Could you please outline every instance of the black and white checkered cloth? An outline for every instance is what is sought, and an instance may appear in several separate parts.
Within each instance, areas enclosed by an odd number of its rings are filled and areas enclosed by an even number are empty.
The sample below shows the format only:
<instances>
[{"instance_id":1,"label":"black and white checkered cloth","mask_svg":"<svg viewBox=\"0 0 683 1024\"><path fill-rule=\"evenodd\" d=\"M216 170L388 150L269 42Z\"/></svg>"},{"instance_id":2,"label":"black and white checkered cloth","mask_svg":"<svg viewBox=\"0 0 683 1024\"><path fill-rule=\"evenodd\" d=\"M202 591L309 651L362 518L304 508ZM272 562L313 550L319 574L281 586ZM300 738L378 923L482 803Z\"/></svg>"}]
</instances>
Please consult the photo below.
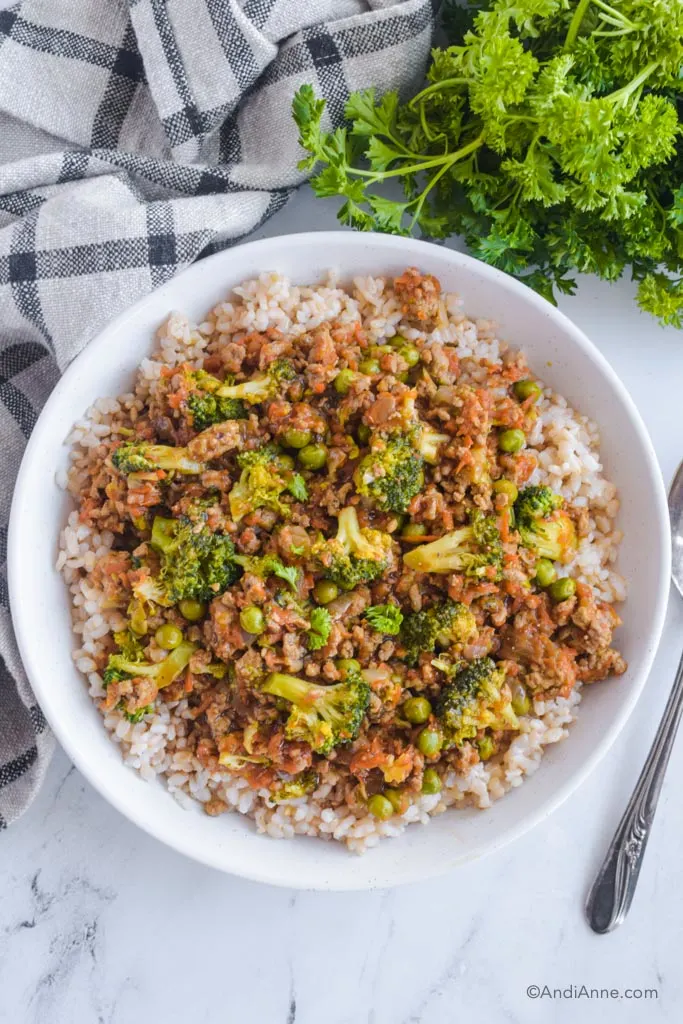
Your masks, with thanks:
<instances>
[{"instance_id":1,"label":"black and white checkered cloth","mask_svg":"<svg viewBox=\"0 0 683 1024\"><path fill-rule=\"evenodd\" d=\"M60 373L85 344L118 312L198 258L240 240L283 206L302 179L290 107L293 93L302 82L312 82L327 101L332 122L340 122L349 91L368 86L410 88L422 77L432 38L432 0L26 0L0 13L0 444L4 461L0 494L0 559L4 562L12 487L27 437ZM53 742L21 667L11 630L5 574L0 579L0 831L27 807L46 773Z\"/></svg>"}]
</instances>

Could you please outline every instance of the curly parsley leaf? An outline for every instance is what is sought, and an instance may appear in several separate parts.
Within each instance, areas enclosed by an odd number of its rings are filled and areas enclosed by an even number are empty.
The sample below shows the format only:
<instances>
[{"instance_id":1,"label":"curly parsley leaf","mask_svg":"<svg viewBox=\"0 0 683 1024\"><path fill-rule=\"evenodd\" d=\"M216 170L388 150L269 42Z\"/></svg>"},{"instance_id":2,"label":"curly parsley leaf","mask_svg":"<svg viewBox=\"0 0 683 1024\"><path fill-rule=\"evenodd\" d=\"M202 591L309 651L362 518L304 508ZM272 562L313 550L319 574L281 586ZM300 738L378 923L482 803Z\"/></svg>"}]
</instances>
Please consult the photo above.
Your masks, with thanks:
<instances>
[{"instance_id":1,"label":"curly parsley leaf","mask_svg":"<svg viewBox=\"0 0 683 1024\"><path fill-rule=\"evenodd\" d=\"M394 605L387 604L381 605L371 606L365 610L365 617L372 627L378 632L388 635L398 635L403 619L403 615L400 609Z\"/></svg>"},{"instance_id":2,"label":"curly parsley leaf","mask_svg":"<svg viewBox=\"0 0 683 1024\"><path fill-rule=\"evenodd\" d=\"M329 638L332 622L330 612L325 608L321 607L317 607L312 610L310 617L310 629L307 634L309 650L317 650L325 646Z\"/></svg>"},{"instance_id":3,"label":"curly parsley leaf","mask_svg":"<svg viewBox=\"0 0 683 1024\"><path fill-rule=\"evenodd\" d=\"M300 167L317 172L310 183L319 197L342 196L339 220L357 229L406 234L415 230L432 239L460 235L476 257L518 277L553 302L557 293L573 293L576 273L593 273L610 282L629 270L639 283L638 302L666 324L681 324L680 295L683 264L683 132L681 124L680 83L683 76L683 4L678 0L587 0L569 5L565 0L476 0L464 8L453 0L446 4L445 27L451 45L433 50L427 85L406 103L392 92L380 97L372 89L352 94L346 106L347 125L330 132L323 128L325 107L308 84L301 87L292 107L306 155ZM403 198L384 188L391 181L403 187Z\"/></svg>"},{"instance_id":4,"label":"curly parsley leaf","mask_svg":"<svg viewBox=\"0 0 683 1024\"><path fill-rule=\"evenodd\" d=\"M289 481L287 485L288 492L298 501L302 502L308 500L308 492L305 481L302 475L298 473L294 473Z\"/></svg>"}]
</instances>

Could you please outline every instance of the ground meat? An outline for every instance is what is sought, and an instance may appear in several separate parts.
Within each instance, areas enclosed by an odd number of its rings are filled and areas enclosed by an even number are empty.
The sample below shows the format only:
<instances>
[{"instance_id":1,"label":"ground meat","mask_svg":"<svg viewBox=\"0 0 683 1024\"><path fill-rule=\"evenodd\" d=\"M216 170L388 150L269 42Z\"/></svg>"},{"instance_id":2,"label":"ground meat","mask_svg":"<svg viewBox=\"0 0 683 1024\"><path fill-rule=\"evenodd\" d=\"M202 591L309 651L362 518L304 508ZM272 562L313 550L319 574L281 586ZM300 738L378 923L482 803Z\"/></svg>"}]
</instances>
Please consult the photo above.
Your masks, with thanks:
<instances>
[{"instance_id":1,"label":"ground meat","mask_svg":"<svg viewBox=\"0 0 683 1024\"><path fill-rule=\"evenodd\" d=\"M611 648L602 648L577 659L578 678L584 682L590 683L603 680L612 674L618 676L623 674L627 668L627 664L623 657L615 650Z\"/></svg>"},{"instance_id":2,"label":"ground meat","mask_svg":"<svg viewBox=\"0 0 683 1024\"><path fill-rule=\"evenodd\" d=\"M292 633L285 633L282 638L283 659L287 671L293 674L298 673L303 667L306 648L296 634Z\"/></svg>"},{"instance_id":3,"label":"ground meat","mask_svg":"<svg viewBox=\"0 0 683 1024\"><path fill-rule=\"evenodd\" d=\"M490 656L501 673L479 695L482 715L459 748L447 744L427 762L442 776L467 774L479 761L482 741L492 743L498 760L517 733L506 714L512 698L568 696L576 682L590 683L625 672L626 664L611 642L619 617L588 585L578 582L574 598L555 604L535 580L537 553L521 545L507 494L496 487L502 477L522 488L533 479L542 445L507 455L498 448L501 429L520 429L535 440L545 428L532 399L521 402L511 386L533 375L519 354L458 357L453 328L468 342L472 325L451 317L448 332L440 330L446 311L437 279L411 268L385 287L390 319L360 290L341 306L343 319L311 324L293 314L294 330L245 331L237 297L234 314L212 313L205 357L163 368L139 401L112 416L111 438L88 449L78 524L115 534L115 548L82 575L112 609L120 631L103 639L94 662L103 675L111 653L130 649L132 657L158 662L168 654L153 639L160 625L176 626L196 648L176 678L159 692L150 676L112 680L100 702L101 711L134 716L157 700L176 727L176 763L243 780L253 790L254 806L268 818L265 790L276 791L305 770L331 787L320 803L366 818L368 797L394 789L395 820L421 790L426 760L416 747L423 726L406 721L404 702L418 694L431 702L430 726L437 726L440 695L464 664ZM366 674L368 704L353 735L324 755L298 738L308 725L303 715L295 722L290 702L264 692L268 673L285 672L315 685L304 708L312 712L322 691L354 679L354 659ZM357 490L355 472L361 458L395 431L406 432L418 448L422 424L441 435L405 518ZM477 572L414 572L404 563L407 552L469 522L481 511L494 517L502 552L501 564ZM259 377L281 356L291 362L292 374L272 398L249 407L245 418L196 430L188 396L203 380L191 376L196 369L239 383ZM316 584L328 579L340 549L331 543L342 508L355 509L359 529L387 533L391 551L381 575L319 606ZM409 658L407 630L390 635L372 627L365 614L370 605L393 604L405 617L451 600L466 605L474 619L473 631L455 643L444 629L429 648ZM166 584L176 557L191 579L221 571L211 560L216 534L230 537L239 556L270 556L284 567L238 557L238 576L221 595L220 585L202 579L201 595L212 589L217 596L200 604L193 623L177 607L139 595ZM126 475L111 460L121 438L180 446L205 468L195 475L154 470ZM232 517L230 493L241 474L238 453L276 445L277 459L269 476L237 522ZM149 538L155 515L191 521L198 535L196 552L162 551ZM312 471L285 435L296 429L327 449L326 463ZM605 531L598 509L565 504L580 537L588 538L594 518ZM239 616L249 605L261 609L265 625L257 636L242 630ZM309 649L313 615L329 630L323 648ZM227 810L220 785L203 805L210 816ZM420 353L419 365L408 367L407 348L382 332L401 335ZM146 619L144 636L123 632L128 613ZM333 383L341 369L350 371L347 391L340 395ZM361 363L377 358L379 374L360 373ZM404 529L418 524L426 531L417 539Z\"/></svg>"},{"instance_id":4,"label":"ground meat","mask_svg":"<svg viewBox=\"0 0 683 1024\"><path fill-rule=\"evenodd\" d=\"M158 687L156 682L153 678L145 677L137 677L132 680L133 691L133 695L125 702L126 710L132 714L154 703L158 692Z\"/></svg>"},{"instance_id":5,"label":"ground meat","mask_svg":"<svg viewBox=\"0 0 683 1024\"><path fill-rule=\"evenodd\" d=\"M309 352L310 362L316 364L328 367L336 367L338 359L335 343L330 332L330 324L323 324L312 334L312 343Z\"/></svg>"},{"instance_id":6,"label":"ground meat","mask_svg":"<svg viewBox=\"0 0 683 1024\"><path fill-rule=\"evenodd\" d=\"M364 418L365 422L371 426L382 427L389 421L396 411L396 400L390 393L383 393L374 402L366 412Z\"/></svg>"},{"instance_id":7,"label":"ground meat","mask_svg":"<svg viewBox=\"0 0 683 1024\"><path fill-rule=\"evenodd\" d=\"M439 314L441 289L439 281L431 275L423 275L415 268L408 268L403 274L394 280L394 290L402 311L408 319L426 326L433 326Z\"/></svg>"},{"instance_id":8,"label":"ground meat","mask_svg":"<svg viewBox=\"0 0 683 1024\"><path fill-rule=\"evenodd\" d=\"M436 342L431 342L423 347L421 355L422 361L435 381L441 385L451 385L456 381L459 371L459 361L455 348Z\"/></svg>"},{"instance_id":9,"label":"ground meat","mask_svg":"<svg viewBox=\"0 0 683 1024\"><path fill-rule=\"evenodd\" d=\"M312 753L310 748L306 743L287 741L282 730L278 730L271 737L267 746L268 757L278 769L290 774L295 774L308 768L312 762Z\"/></svg>"},{"instance_id":10,"label":"ground meat","mask_svg":"<svg viewBox=\"0 0 683 1024\"><path fill-rule=\"evenodd\" d=\"M204 802L203 806L205 813L211 816L219 816L229 809L227 804L218 797L212 796L209 800Z\"/></svg>"},{"instance_id":11,"label":"ground meat","mask_svg":"<svg viewBox=\"0 0 683 1024\"><path fill-rule=\"evenodd\" d=\"M248 554L255 554L259 549L261 545L261 539L256 530L251 527L246 527L238 536L236 542L236 546L241 553Z\"/></svg>"},{"instance_id":12,"label":"ground meat","mask_svg":"<svg viewBox=\"0 0 683 1024\"><path fill-rule=\"evenodd\" d=\"M521 662L527 668L526 683L533 692L542 692L547 696L568 696L576 682L577 674L574 651L553 642L549 636L539 630L535 625L528 621L517 622L517 617L513 624L506 625L501 632L501 642L498 654L502 657Z\"/></svg>"},{"instance_id":13,"label":"ground meat","mask_svg":"<svg viewBox=\"0 0 683 1024\"><path fill-rule=\"evenodd\" d=\"M268 594L265 581L260 577L246 571L240 582L247 604L261 605L266 601Z\"/></svg>"},{"instance_id":14,"label":"ground meat","mask_svg":"<svg viewBox=\"0 0 683 1024\"><path fill-rule=\"evenodd\" d=\"M228 343L221 348L219 353L223 366L227 372L236 374L240 372L243 363L246 356L246 346L241 342L232 341Z\"/></svg>"},{"instance_id":15,"label":"ground meat","mask_svg":"<svg viewBox=\"0 0 683 1024\"><path fill-rule=\"evenodd\" d=\"M440 524L439 528L433 531L440 534L445 531L442 525L447 515L447 505L445 496L434 486L430 485L424 491L413 498L408 509L412 522L436 522Z\"/></svg>"},{"instance_id":16,"label":"ground meat","mask_svg":"<svg viewBox=\"0 0 683 1024\"><path fill-rule=\"evenodd\" d=\"M330 333L329 324L323 324L313 333L306 373L307 384L314 394L320 394L328 383L336 377L338 358L335 343Z\"/></svg>"},{"instance_id":17,"label":"ground meat","mask_svg":"<svg viewBox=\"0 0 683 1024\"><path fill-rule=\"evenodd\" d=\"M240 448L243 444L244 436L243 421L236 421L232 420L216 424L208 428L191 440L187 446L188 457L201 461L209 461L217 458L227 452Z\"/></svg>"},{"instance_id":18,"label":"ground meat","mask_svg":"<svg viewBox=\"0 0 683 1024\"><path fill-rule=\"evenodd\" d=\"M474 744L466 743L456 751L453 757L453 764L457 773L461 775L467 775L471 768L478 763L480 759L478 751Z\"/></svg>"},{"instance_id":19,"label":"ground meat","mask_svg":"<svg viewBox=\"0 0 683 1024\"><path fill-rule=\"evenodd\" d=\"M239 613L234 604L234 599L229 591L215 599L210 603L209 618L204 626L204 638L217 657L227 662L231 662L236 651L243 649L247 645L246 636L239 623Z\"/></svg>"},{"instance_id":20,"label":"ground meat","mask_svg":"<svg viewBox=\"0 0 683 1024\"><path fill-rule=\"evenodd\" d=\"M620 619L612 606L604 602L596 602L592 589L585 584L579 583L576 590L577 604L570 616L571 623L560 631L560 638L579 652L595 653L610 646L615 628L620 625Z\"/></svg>"},{"instance_id":21,"label":"ground meat","mask_svg":"<svg viewBox=\"0 0 683 1024\"><path fill-rule=\"evenodd\" d=\"M249 683L259 679L263 672L263 662L261 652L256 648L251 648L233 663L236 679Z\"/></svg>"}]
</instances>

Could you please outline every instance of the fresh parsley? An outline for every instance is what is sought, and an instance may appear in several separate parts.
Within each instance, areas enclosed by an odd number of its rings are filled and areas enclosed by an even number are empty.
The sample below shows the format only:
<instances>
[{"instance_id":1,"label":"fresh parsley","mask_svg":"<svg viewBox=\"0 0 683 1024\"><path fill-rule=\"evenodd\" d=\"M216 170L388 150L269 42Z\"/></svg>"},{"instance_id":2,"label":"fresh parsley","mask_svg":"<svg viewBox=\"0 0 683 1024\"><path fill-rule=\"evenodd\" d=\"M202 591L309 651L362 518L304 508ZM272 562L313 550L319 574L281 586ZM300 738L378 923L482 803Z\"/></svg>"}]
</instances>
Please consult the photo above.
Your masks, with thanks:
<instances>
[{"instance_id":1,"label":"fresh parsley","mask_svg":"<svg viewBox=\"0 0 683 1024\"><path fill-rule=\"evenodd\" d=\"M308 492L304 478L300 473L294 473L287 484L287 491L298 501L303 502L308 499Z\"/></svg>"},{"instance_id":2,"label":"fresh parsley","mask_svg":"<svg viewBox=\"0 0 683 1024\"><path fill-rule=\"evenodd\" d=\"M307 634L309 649L313 651L322 648L328 641L332 625L332 621L330 613L326 608L320 607L315 607L310 614L310 629Z\"/></svg>"},{"instance_id":3,"label":"fresh parsley","mask_svg":"<svg viewBox=\"0 0 683 1024\"><path fill-rule=\"evenodd\" d=\"M378 632L388 635L398 635L403 621L403 615L400 609L394 605L387 604L381 605L371 606L365 610L365 617L372 627Z\"/></svg>"},{"instance_id":4,"label":"fresh parsley","mask_svg":"<svg viewBox=\"0 0 683 1024\"><path fill-rule=\"evenodd\" d=\"M287 582L293 590L296 590L299 576L299 571L297 567L293 566L288 566L277 559L273 558L270 564L270 574L274 575L279 578Z\"/></svg>"},{"instance_id":5,"label":"fresh parsley","mask_svg":"<svg viewBox=\"0 0 683 1024\"><path fill-rule=\"evenodd\" d=\"M405 104L392 91L378 98L372 90L352 94L345 109L349 125L328 133L321 127L325 104L307 84L294 97L293 112L307 156L299 167L315 172L311 184L317 196L343 196L339 220L360 229L405 234L418 230L430 238L461 234L475 256L516 276L554 302L556 292L573 293L577 271L614 281L628 269L637 282L639 305L668 325L683 326L683 153L679 116L683 51L683 4L676 0L491 0L463 9L451 2L444 25L454 45L433 51L427 86ZM398 201L380 190L395 178L403 186L404 198Z\"/></svg>"}]
</instances>

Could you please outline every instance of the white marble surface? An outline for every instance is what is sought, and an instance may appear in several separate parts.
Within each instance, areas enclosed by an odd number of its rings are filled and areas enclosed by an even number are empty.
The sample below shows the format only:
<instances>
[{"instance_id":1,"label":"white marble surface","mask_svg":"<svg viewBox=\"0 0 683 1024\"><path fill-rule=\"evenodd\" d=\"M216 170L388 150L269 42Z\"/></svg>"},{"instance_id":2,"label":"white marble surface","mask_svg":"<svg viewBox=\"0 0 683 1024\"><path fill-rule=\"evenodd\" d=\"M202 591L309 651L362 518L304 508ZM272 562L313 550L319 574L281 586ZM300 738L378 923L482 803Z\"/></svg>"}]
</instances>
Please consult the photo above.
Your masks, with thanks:
<instances>
[{"instance_id":1,"label":"white marble surface","mask_svg":"<svg viewBox=\"0 0 683 1024\"><path fill-rule=\"evenodd\" d=\"M597 937L589 931L581 912L586 889L646 755L683 643L683 605L674 599L654 672L634 717L598 771L552 818L503 852L437 880L392 891L337 895L277 890L222 875L184 859L141 832L105 803L59 752L35 806L0 839L0 1021L25 1024L305 1024L456 1024L468 1011L485 1024L593 1021L645 1024L683 1019L681 846L683 834L678 795L683 773L683 741L674 752L635 902L626 924L611 936ZM585 279L577 296L561 305L601 348L630 390L648 425L668 483L683 452L679 414L683 392L683 335L663 330L635 309L629 283L610 287ZM302 192L259 235L333 227L334 210ZM565 989L571 985L602 989L656 988L657 1000L530 999L525 990L534 985Z\"/></svg>"}]
</instances>

